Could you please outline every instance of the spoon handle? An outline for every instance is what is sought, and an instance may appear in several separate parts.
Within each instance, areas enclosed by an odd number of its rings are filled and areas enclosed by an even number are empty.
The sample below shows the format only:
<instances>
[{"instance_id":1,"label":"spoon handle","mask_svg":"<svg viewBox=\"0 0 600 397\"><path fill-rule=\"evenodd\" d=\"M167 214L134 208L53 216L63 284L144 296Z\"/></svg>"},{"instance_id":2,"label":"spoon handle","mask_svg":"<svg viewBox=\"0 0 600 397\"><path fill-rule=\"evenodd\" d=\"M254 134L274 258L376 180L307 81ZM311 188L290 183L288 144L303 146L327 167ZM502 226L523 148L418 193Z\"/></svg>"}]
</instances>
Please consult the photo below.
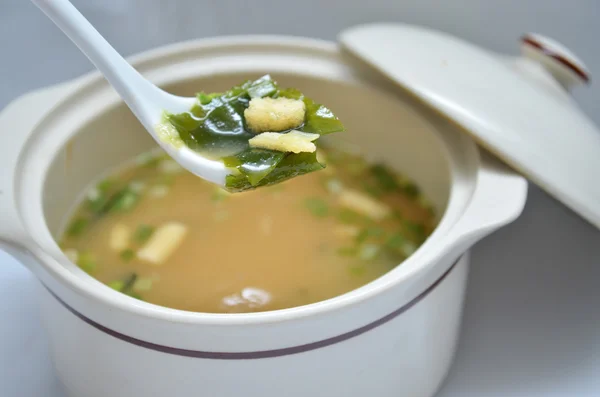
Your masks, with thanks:
<instances>
[{"instance_id":1,"label":"spoon handle","mask_svg":"<svg viewBox=\"0 0 600 397\"><path fill-rule=\"evenodd\" d=\"M67 0L32 0L32 2L46 14L73 42L90 60L119 94L139 120L144 124L147 129L153 129L155 124L159 120L163 109L167 108L171 95L161 90L140 75L102 36L78 10Z\"/></svg>"}]
</instances>

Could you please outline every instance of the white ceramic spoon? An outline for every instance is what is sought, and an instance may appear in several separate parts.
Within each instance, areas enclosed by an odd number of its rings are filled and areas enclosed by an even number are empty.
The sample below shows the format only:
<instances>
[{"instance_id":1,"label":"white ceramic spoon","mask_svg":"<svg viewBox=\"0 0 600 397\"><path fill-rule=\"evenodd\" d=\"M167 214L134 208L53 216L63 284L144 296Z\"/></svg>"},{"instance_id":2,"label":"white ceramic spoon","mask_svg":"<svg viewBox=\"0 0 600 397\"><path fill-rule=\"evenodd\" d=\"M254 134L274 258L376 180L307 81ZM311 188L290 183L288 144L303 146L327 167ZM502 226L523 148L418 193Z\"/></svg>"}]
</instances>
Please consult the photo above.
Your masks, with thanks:
<instances>
[{"instance_id":1,"label":"white ceramic spoon","mask_svg":"<svg viewBox=\"0 0 600 397\"><path fill-rule=\"evenodd\" d=\"M141 123L157 142L172 158L189 171L206 180L224 186L226 176L229 172L221 162L207 159L186 147L177 148L168 143L161 140L155 131L155 127L161 120L163 112L180 113L190 110L197 98L178 97L165 92L141 76L98 32L80 12L67 0L32 0L76 45L90 60L111 84Z\"/></svg>"}]
</instances>

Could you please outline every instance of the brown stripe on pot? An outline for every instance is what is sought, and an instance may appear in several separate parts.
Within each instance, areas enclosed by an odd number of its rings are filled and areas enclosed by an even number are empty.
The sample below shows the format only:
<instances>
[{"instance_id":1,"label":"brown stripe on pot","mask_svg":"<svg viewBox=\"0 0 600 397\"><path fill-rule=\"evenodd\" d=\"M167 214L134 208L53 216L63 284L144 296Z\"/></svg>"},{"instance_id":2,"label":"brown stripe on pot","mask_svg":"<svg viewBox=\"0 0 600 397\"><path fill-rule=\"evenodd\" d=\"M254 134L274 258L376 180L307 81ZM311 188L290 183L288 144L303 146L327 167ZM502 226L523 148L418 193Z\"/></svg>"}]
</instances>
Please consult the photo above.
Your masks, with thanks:
<instances>
[{"instance_id":1,"label":"brown stripe on pot","mask_svg":"<svg viewBox=\"0 0 600 397\"><path fill-rule=\"evenodd\" d=\"M458 262L458 259L445 273L426 289L411 301L383 317L368 324L337 336L301 345L277 349L245 352L219 352L191 350L171 347L141 340L121 333L104 326L78 312L61 299L46 286L45 287L52 296L63 306L73 314L86 323L104 333L128 343L144 348L164 353L187 357L221 360L247 360L279 357L311 351L329 346L354 338L378 327L394 319L414 306L426 297L447 278Z\"/></svg>"},{"instance_id":2,"label":"brown stripe on pot","mask_svg":"<svg viewBox=\"0 0 600 397\"><path fill-rule=\"evenodd\" d=\"M526 35L521 38L522 43L533 47L539 50L549 57L553 59L569 69L578 76L586 83L589 83L591 79L588 73L572 61L562 55L557 53L549 48L539 41L534 38L530 36Z\"/></svg>"}]
</instances>

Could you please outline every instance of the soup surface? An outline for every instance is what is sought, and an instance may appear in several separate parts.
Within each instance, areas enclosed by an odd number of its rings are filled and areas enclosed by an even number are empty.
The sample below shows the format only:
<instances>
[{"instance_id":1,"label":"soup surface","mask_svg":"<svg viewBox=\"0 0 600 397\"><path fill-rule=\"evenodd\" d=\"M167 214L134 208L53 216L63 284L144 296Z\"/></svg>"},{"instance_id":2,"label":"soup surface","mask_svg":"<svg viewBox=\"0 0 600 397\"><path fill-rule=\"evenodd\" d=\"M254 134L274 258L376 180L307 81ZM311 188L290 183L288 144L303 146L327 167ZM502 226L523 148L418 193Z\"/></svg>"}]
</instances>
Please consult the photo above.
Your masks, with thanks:
<instances>
[{"instance_id":1,"label":"soup surface","mask_svg":"<svg viewBox=\"0 0 600 397\"><path fill-rule=\"evenodd\" d=\"M359 156L344 151L329 149L319 153L328 165L325 170L305 175L277 185L240 193L231 194L185 171L162 153L146 154L90 189L65 230L60 246L68 257L96 279L132 297L163 306L191 311L228 313L266 311L303 305L327 299L348 292L381 276L399 264L423 242L435 226L433 212L422 198L416 185L380 164L369 164Z\"/></svg>"}]
</instances>

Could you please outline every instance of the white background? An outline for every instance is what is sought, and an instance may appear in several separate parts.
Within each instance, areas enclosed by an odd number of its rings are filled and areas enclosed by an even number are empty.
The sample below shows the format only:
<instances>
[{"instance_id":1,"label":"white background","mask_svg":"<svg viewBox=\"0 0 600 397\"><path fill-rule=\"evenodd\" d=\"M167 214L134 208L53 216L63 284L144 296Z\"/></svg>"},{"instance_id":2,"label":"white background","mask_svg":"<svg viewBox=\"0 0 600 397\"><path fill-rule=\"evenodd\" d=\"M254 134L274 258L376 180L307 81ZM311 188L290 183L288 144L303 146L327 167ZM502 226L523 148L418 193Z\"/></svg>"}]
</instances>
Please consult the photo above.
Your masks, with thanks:
<instances>
[{"instance_id":1,"label":"white background","mask_svg":"<svg viewBox=\"0 0 600 397\"><path fill-rule=\"evenodd\" d=\"M531 185L527 207L519 220L474 247L473 263L465 315L465 323L456 363L439 397L589 397L600 394L600 233L536 187ZM548 35L564 43L583 59L593 74L600 76L600 0L307 0L253 0L245 5L235 0L76 0L75 4L120 52L127 55L159 45L187 39L228 34L267 33L290 34L333 39L342 28L359 23L377 21L401 21L434 27L502 52L517 53L517 38L524 32L535 31ZM27 91L69 79L91 70L90 62L27 0L0 0L0 107ZM4 397L62 397L61 388L53 373L35 302L33 277L17 263L0 252L0 394ZM600 125L600 91L593 86L575 91L578 103ZM19 133L0 129L0 134Z\"/></svg>"}]
</instances>

